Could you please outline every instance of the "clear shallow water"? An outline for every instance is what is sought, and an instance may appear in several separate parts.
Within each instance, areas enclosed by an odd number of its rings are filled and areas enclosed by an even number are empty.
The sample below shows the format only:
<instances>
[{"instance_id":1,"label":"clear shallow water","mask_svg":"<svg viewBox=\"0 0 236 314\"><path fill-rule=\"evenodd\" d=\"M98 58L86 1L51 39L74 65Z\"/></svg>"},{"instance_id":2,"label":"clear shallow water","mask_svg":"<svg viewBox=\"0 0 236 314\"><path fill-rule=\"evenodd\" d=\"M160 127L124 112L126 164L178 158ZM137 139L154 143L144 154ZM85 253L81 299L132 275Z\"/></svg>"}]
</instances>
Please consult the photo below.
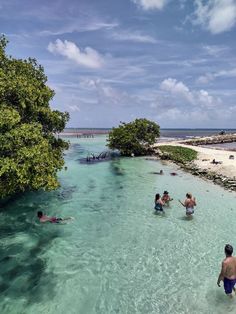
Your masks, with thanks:
<instances>
[{"instance_id":1,"label":"clear shallow water","mask_svg":"<svg viewBox=\"0 0 236 314\"><path fill-rule=\"evenodd\" d=\"M235 232L236 228L236 195L181 171L174 165L163 164L143 158L121 159L89 165L79 163L78 158L86 156L88 151L97 152L104 150L104 136L91 139L71 139L72 146L66 155L66 164L69 170L60 172L61 189L50 193L30 193L7 205L0 213L1 242L0 247L1 257L0 280L0 313L82 313L207 313L236 313L236 300L229 302L221 289L215 285L223 256L223 246L229 242L236 248ZM168 190L175 199L163 217L152 214L154 193ZM51 215L76 217L74 221L65 225L40 225L35 218L38 209L44 210ZM198 205L194 219L190 221L185 220L184 209L176 200L183 198L187 190L197 196ZM158 176L150 172L164 170L165 176ZM173 177L168 174L173 171L178 171L178 176Z\"/></svg>"}]
</instances>

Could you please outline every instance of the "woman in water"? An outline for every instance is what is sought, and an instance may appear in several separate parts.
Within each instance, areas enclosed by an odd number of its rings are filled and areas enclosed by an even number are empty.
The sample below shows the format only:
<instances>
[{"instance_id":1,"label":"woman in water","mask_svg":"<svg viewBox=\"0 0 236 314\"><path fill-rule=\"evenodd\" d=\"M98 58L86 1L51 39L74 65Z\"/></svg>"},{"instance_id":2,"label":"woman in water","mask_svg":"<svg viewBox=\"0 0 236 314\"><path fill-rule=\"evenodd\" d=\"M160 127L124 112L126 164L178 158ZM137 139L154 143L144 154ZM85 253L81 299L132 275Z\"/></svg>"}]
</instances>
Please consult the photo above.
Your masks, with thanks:
<instances>
[{"instance_id":1,"label":"woman in water","mask_svg":"<svg viewBox=\"0 0 236 314\"><path fill-rule=\"evenodd\" d=\"M194 206L196 206L196 200L194 196L193 198L191 193L187 193L186 196L186 198L184 202L179 201L186 209L186 215L188 216L192 216L190 215L194 214Z\"/></svg>"},{"instance_id":2,"label":"woman in water","mask_svg":"<svg viewBox=\"0 0 236 314\"><path fill-rule=\"evenodd\" d=\"M155 207L154 207L157 212L164 212L163 209L164 202L163 202L159 193L157 193L155 197Z\"/></svg>"}]
</instances>

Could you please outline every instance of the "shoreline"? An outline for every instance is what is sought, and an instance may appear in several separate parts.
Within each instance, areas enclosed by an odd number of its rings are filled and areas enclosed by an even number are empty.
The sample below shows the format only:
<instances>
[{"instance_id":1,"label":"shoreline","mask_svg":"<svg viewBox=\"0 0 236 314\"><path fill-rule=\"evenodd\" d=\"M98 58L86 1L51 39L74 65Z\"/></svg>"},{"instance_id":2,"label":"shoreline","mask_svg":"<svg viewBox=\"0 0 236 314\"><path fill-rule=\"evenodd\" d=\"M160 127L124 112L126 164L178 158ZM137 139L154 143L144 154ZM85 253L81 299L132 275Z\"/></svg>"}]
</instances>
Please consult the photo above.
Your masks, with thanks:
<instances>
[{"instance_id":1,"label":"shoreline","mask_svg":"<svg viewBox=\"0 0 236 314\"><path fill-rule=\"evenodd\" d=\"M208 148L200 146L185 144L183 140L172 141L157 143L153 147L157 149L156 154L160 159L164 159L167 157L162 155L162 154L158 149L159 146L167 145L174 146L180 146L194 150L198 153L197 159L191 162L185 164L177 163L182 169L195 175L212 181L216 184L223 186L226 189L232 191L236 191L236 152L234 151L216 148ZM212 163L213 159L220 163ZM228 158L233 154L234 159ZM175 163L170 157L169 159L170 161Z\"/></svg>"}]
</instances>

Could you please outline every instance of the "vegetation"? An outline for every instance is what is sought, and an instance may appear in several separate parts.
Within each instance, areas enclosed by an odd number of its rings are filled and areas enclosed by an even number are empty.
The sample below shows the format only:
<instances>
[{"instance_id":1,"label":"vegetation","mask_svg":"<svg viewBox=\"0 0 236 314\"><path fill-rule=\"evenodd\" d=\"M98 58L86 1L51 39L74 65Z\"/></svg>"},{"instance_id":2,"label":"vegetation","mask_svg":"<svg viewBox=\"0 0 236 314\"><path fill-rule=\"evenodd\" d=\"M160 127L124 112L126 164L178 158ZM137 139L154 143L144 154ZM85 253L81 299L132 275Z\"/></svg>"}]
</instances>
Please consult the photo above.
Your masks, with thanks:
<instances>
[{"instance_id":1,"label":"vegetation","mask_svg":"<svg viewBox=\"0 0 236 314\"><path fill-rule=\"evenodd\" d=\"M38 65L36 60L30 58L27 60L16 59L7 56L5 50L7 43L6 39L3 35L0 39L0 199L27 190L37 190L41 188L48 190L55 189L59 185L56 174L59 169L61 169L64 163L63 156L63 151L68 148L68 143L60 139L56 139L53 133L62 131L69 118L69 114L50 109L49 102L54 97L54 92L46 84L47 78L44 73L42 66Z\"/></svg>"},{"instance_id":2,"label":"vegetation","mask_svg":"<svg viewBox=\"0 0 236 314\"><path fill-rule=\"evenodd\" d=\"M126 156L130 156L133 154L136 156L145 155L152 152L153 150L151 146L156 142L156 140L160 135L160 130L159 126L154 122L150 121L146 119L136 119L135 121L128 123L123 122L117 128L113 128L109 134L108 143L108 147L112 149L118 149L122 155Z\"/></svg>"},{"instance_id":3,"label":"vegetation","mask_svg":"<svg viewBox=\"0 0 236 314\"><path fill-rule=\"evenodd\" d=\"M167 153L170 159L176 162L184 163L192 161L196 159L197 157L197 153L196 151L192 149L179 146L178 146L165 145L157 147L161 150L162 153Z\"/></svg>"}]
</instances>

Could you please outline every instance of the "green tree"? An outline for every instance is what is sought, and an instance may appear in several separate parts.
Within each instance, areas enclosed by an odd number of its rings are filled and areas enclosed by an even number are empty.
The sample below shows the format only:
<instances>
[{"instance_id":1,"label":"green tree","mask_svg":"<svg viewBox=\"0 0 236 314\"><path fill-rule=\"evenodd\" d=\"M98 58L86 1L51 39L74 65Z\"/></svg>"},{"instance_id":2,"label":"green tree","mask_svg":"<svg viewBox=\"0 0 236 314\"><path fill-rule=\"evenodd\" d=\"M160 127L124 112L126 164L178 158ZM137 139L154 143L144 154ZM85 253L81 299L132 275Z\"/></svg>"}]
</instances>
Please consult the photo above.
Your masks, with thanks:
<instances>
[{"instance_id":1,"label":"green tree","mask_svg":"<svg viewBox=\"0 0 236 314\"><path fill-rule=\"evenodd\" d=\"M156 140L160 135L160 130L159 126L154 122L150 121L146 119L136 119L135 121L128 123L121 122L118 128L113 128L109 134L108 143L108 147L112 149L117 149L120 151L121 155L128 156L132 154L136 156L145 155L149 153L153 152L152 146L156 141Z\"/></svg>"},{"instance_id":2,"label":"green tree","mask_svg":"<svg viewBox=\"0 0 236 314\"><path fill-rule=\"evenodd\" d=\"M59 184L57 177L57 171L62 168L64 163L63 156L63 151L68 148L68 143L55 137L53 133L62 131L69 119L69 114L50 109L49 103L55 93L46 85L47 79L44 73L43 67L38 64L36 60L30 58L26 60L17 59L7 56L5 51L7 43L6 39L3 35L0 39L0 198L13 195L17 193L29 190L36 190L40 189L51 190L57 188Z\"/></svg>"}]
</instances>

